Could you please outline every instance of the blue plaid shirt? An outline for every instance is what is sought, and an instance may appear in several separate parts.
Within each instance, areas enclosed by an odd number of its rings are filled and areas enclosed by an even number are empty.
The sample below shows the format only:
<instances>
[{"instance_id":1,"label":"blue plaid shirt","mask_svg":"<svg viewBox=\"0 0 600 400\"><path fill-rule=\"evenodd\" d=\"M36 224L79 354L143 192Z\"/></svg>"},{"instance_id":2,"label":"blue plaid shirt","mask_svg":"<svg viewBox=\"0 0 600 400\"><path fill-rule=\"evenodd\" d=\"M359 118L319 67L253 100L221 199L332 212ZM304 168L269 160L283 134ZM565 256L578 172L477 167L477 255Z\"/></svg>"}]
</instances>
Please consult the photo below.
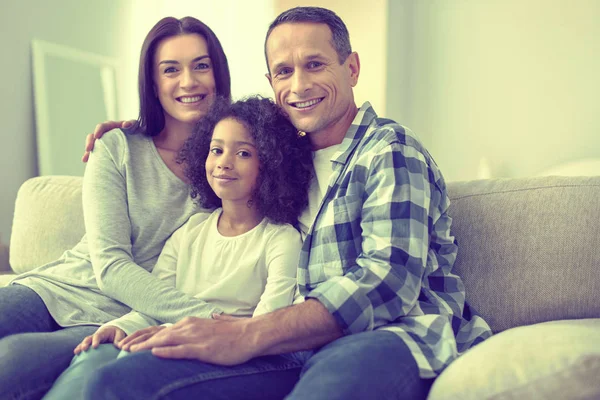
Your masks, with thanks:
<instances>
[{"instance_id":1,"label":"blue plaid shirt","mask_svg":"<svg viewBox=\"0 0 600 400\"><path fill-rule=\"evenodd\" d=\"M335 318L346 334L379 329L393 331L408 345L420 369L420 377L429 378L436 376L458 355L491 335L491 330L484 320L472 312L466 303L463 281L451 271L457 255L457 245L450 231L451 219L447 212L449 201L443 177L433 159L412 132L390 120L378 118L369 103L365 103L359 111L338 150L332 157L333 170L328 188L311 227L307 233L300 258L298 277L301 292L305 297L318 299Z\"/></svg>"}]
</instances>

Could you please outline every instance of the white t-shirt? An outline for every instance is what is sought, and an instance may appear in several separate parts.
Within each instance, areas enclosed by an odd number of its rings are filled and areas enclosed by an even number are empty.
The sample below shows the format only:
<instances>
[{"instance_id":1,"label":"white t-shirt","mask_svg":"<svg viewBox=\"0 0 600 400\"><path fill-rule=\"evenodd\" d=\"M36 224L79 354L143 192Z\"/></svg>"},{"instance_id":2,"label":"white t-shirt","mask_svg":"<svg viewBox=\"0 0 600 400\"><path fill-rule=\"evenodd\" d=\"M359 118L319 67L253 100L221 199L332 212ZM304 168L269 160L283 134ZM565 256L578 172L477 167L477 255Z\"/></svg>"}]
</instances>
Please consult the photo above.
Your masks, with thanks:
<instances>
[{"instance_id":1,"label":"white t-shirt","mask_svg":"<svg viewBox=\"0 0 600 400\"><path fill-rule=\"evenodd\" d=\"M311 181L309 192L309 204L299 218L300 227L304 238L312 224L317 213L322 200L326 193L331 175L332 171L332 164L331 159L333 155L338 149L340 145L338 144L314 152L313 164L315 173L315 177Z\"/></svg>"},{"instance_id":2,"label":"white t-shirt","mask_svg":"<svg viewBox=\"0 0 600 400\"><path fill-rule=\"evenodd\" d=\"M218 209L210 214L196 214L167 241L152 273L163 281L183 292L207 303L207 315L195 315L200 317L211 318L212 311L216 308L230 315L246 317L261 315L303 300L297 288L296 274L299 254L302 245L300 233L289 224L274 224L265 219L248 232L234 237L225 237L218 232L217 223L222 210ZM129 334L146 327L163 323L140 313L134 311L106 324L119 327ZM168 314L170 309L176 309L177 304L157 302L154 307L163 308L162 313Z\"/></svg>"}]
</instances>

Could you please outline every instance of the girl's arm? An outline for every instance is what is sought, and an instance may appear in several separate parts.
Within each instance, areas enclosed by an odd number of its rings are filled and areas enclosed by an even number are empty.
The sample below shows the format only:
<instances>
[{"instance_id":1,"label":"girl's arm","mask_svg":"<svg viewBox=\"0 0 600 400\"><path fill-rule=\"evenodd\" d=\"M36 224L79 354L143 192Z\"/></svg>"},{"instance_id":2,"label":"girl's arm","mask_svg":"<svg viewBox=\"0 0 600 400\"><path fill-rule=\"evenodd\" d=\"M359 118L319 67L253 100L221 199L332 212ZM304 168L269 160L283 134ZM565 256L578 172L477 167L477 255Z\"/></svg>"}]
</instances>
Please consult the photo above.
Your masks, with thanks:
<instances>
[{"instance_id":1,"label":"girl's arm","mask_svg":"<svg viewBox=\"0 0 600 400\"><path fill-rule=\"evenodd\" d=\"M290 225L282 225L278 231L274 233L266 243L266 247L264 250L266 254L266 263L268 270L267 282L259 303L253 313L253 317L265 314L273 311L277 309L291 305L299 294L297 287L297 281L296 277L299 255L302 244L300 233Z\"/></svg>"}]
</instances>

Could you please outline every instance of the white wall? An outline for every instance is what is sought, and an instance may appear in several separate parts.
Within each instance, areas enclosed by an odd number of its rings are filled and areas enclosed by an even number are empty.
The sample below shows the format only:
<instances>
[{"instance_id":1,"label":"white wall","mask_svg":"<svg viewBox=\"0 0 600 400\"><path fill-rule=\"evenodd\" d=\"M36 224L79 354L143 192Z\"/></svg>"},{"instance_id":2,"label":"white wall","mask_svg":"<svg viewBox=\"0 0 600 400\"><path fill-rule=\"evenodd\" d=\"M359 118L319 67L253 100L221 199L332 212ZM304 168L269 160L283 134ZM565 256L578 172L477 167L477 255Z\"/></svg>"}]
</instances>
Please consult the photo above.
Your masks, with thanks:
<instances>
[{"instance_id":1,"label":"white wall","mask_svg":"<svg viewBox=\"0 0 600 400\"><path fill-rule=\"evenodd\" d=\"M136 118L139 111L139 103L137 93L137 71L141 46L146 34L159 19L168 16L179 18L192 16L207 24L217 35L226 53L231 74L232 96L236 99L251 94L261 94L267 97L272 97L272 92L265 76L265 65L262 45L268 24L275 18L273 0L255 0L251 1L237 0L204 1L190 0L131 0L133 10L128 37L124 67L127 85L126 96L123 108L123 115L127 118Z\"/></svg>"},{"instance_id":2,"label":"white wall","mask_svg":"<svg viewBox=\"0 0 600 400\"><path fill-rule=\"evenodd\" d=\"M390 116L409 126L421 136L449 180L477 179L482 156L488 159L491 176L528 176L562 161L600 156L598 128L600 76L600 2L596 0L576 0L567 3L561 0L375 0L369 2L333 0L298 1L286 0L222 0L213 2L152 0L107 0L92 2L73 0L23 0L19 2L3 1L0 23L5 34L0 37L4 59L0 66L1 119L3 128L0 132L0 232L4 242L8 241L15 197L20 183L37 174L31 70L30 40L36 37L123 60L121 74L118 78L120 117L135 118L138 112L137 91L137 65L141 43L148 30L162 16L194 16L206 22L220 37L230 62L234 98L258 92L271 97L271 91L264 76L263 44L267 26L279 12L296 5L319 5L333 9L347 22L354 48L360 53L362 65L361 77L355 92L358 102L369 99L381 115ZM75 137L83 142L86 132L75 132Z\"/></svg>"},{"instance_id":3,"label":"white wall","mask_svg":"<svg viewBox=\"0 0 600 400\"><path fill-rule=\"evenodd\" d=\"M201 1L181 0L112 0L92 1L68 0L23 0L19 2L2 0L0 23L4 33L0 38L3 51L3 61L0 65L0 91L3 95L1 102L0 113L3 128L0 132L0 167L3 172L0 176L0 236L5 244L9 240L14 204L18 188L27 179L37 175L34 108L30 48L30 40L35 37L118 59L121 63L117 78L119 118L133 119L138 117L137 74L140 48L144 38L152 26L163 16L182 17L188 15L196 17L209 25L219 37L228 57L232 78L232 92L235 99L256 92L270 97L272 93L264 74L265 70L262 46L267 27L274 17L273 0L256 0L251 2L242 0ZM87 132L73 132L74 140L83 142Z\"/></svg>"},{"instance_id":4,"label":"white wall","mask_svg":"<svg viewBox=\"0 0 600 400\"><path fill-rule=\"evenodd\" d=\"M8 243L12 220L14 203L19 186L27 179L37 175L34 106L32 79L30 44L32 38L39 38L107 56L118 57L121 39L121 28L125 25L129 12L128 2L119 0L106 0L94 2L75 0L25 0L15 1L1 0L0 24L2 31L0 38L0 47L2 51L2 62L0 62L0 92L2 96L0 100L0 119L2 126L0 130L0 231L3 243ZM83 144L85 136L88 132L74 132L74 138Z\"/></svg>"},{"instance_id":5,"label":"white wall","mask_svg":"<svg viewBox=\"0 0 600 400\"><path fill-rule=\"evenodd\" d=\"M482 157L486 158L491 176L519 177L532 175L557 163L587 157L600 157L599 101L600 83L600 2L596 0L579 0L567 2L559 0L390 0L390 26L387 98L388 112L418 133L423 139L448 180L477 179Z\"/></svg>"}]
</instances>

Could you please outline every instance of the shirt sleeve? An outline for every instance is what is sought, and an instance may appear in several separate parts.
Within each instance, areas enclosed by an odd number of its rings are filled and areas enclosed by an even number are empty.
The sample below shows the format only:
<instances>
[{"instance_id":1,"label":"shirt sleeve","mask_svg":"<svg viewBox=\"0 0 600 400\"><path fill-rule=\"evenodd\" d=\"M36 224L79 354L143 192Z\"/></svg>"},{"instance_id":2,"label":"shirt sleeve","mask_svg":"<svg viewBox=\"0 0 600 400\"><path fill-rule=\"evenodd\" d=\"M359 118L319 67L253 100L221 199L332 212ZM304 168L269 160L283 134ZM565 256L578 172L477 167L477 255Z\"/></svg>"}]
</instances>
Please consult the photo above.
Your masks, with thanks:
<instances>
[{"instance_id":1,"label":"shirt sleeve","mask_svg":"<svg viewBox=\"0 0 600 400\"><path fill-rule=\"evenodd\" d=\"M176 282L178 260L181 247L187 245L186 236L190 235L189 230L190 221L177 230L167 241L151 274L171 287L176 287ZM161 325L162 324L168 326L168 321L155 319L133 309L131 312L119 318L105 324L119 327L129 335L138 330L151 326ZM172 304L156 301L163 308L162 313L168 317L168 320L175 322L182 318L177 304ZM205 305L205 311L200 315L195 315L211 319L213 310L221 311L209 303L196 299ZM193 218L194 226L206 219L201 218L197 215Z\"/></svg>"},{"instance_id":2,"label":"shirt sleeve","mask_svg":"<svg viewBox=\"0 0 600 400\"><path fill-rule=\"evenodd\" d=\"M210 317L213 312L220 313L221 310L178 290L166 279L161 280L157 274L151 274L135 262L132 252L132 229L128 211L126 180L121 167L122 154L111 153L103 141L97 140L85 171L82 193L85 225L92 265L99 288L105 294L137 311L162 322L176 322L186 316ZM159 212L150 218L161 218ZM127 144L123 143L122 148Z\"/></svg>"},{"instance_id":3,"label":"shirt sleeve","mask_svg":"<svg viewBox=\"0 0 600 400\"><path fill-rule=\"evenodd\" d=\"M346 274L329 278L307 294L306 298L314 298L320 301L336 319L345 334L361 332L389 323L400 317L408 315L415 307L421 288L421 281L426 267L429 244L430 218L429 213L432 191L436 187L433 174L423 154L413 147L394 142L375 154L369 165L364 186L364 194L359 199L353 220L340 223L336 222L336 232L341 237L351 237L361 231L361 242L360 251L354 263L345 267Z\"/></svg>"},{"instance_id":4,"label":"shirt sleeve","mask_svg":"<svg viewBox=\"0 0 600 400\"><path fill-rule=\"evenodd\" d=\"M277 309L291 305L299 293L297 289L297 281L296 277L299 255L302 244L301 236L299 232L290 225L285 225L271 236L270 240L267 241L265 246L267 273L267 280L265 289L255 310L252 316L257 316L271 312Z\"/></svg>"}]
</instances>

